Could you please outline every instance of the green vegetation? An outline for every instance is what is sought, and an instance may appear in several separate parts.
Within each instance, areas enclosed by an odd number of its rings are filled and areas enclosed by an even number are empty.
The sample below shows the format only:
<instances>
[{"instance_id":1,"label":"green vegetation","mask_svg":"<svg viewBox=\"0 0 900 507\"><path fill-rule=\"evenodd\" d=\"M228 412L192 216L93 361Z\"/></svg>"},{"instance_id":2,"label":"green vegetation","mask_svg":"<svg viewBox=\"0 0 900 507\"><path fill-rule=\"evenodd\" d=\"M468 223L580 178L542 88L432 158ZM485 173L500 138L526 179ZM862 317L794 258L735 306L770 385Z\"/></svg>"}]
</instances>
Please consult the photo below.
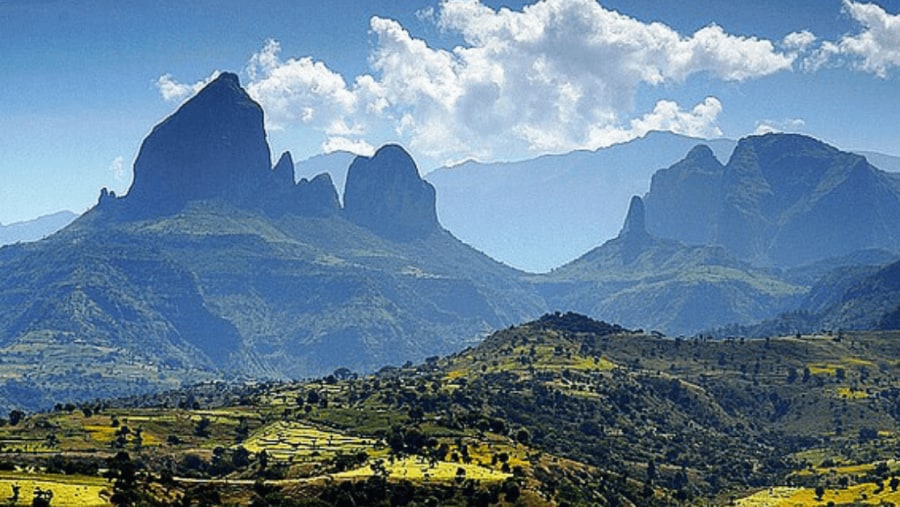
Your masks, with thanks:
<instances>
[{"instance_id":1,"label":"green vegetation","mask_svg":"<svg viewBox=\"0 0 900 507\"><path fill-rule=\"evenodd\" d=\"M320 380L299 383L246 385L202 384L191 389L80 405L58 405L53 412L30 415L0 428L0 487L20 484L19 505L29 505L34 488L53 491L52 505L223 505L582 505L613 504L662 505L678 502L753 505L877 504L897 501L900 467L895 458L900 439L900 353L895 332L779 337L757 340L683 340L632 332L572 314L551 314L531 323L497 332L478 346L453 355L359 377L343 368Z\"/></svg>"}]
</instances>

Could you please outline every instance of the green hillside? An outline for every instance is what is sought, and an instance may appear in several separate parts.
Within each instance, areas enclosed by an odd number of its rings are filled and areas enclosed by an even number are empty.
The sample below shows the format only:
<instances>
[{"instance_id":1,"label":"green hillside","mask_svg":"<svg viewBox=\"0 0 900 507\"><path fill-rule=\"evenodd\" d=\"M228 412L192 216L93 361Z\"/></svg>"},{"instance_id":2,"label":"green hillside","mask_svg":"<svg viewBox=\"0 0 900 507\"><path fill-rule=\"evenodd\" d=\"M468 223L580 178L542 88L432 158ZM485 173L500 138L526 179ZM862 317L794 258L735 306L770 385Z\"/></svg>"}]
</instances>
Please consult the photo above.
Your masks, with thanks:
<instances>
[{"instance_id":1,"label":"green hillside","mask_svg":"<svg viewBox=\"0 0 900 507\"><path fill-rule=\"evenodd\" d=\"M736 341L678 340L632 332L574 314L554 314L495 333L479 345L459 353L359 377L345 368L314 382L241 386L212 383L185 390L77 405L60 404L55 411L19 419L18 412L0 431L0 489L39 482L58 492L53 505L92 504L73 494L93 494L96 506L125 499L136 505L605 505L725 504L735 500L745 505L815 504L816 486L833 499L856 495L859 504L890 501L900 466L894 462L900 418L900 354L897 333L848 333L838 336L798 336Z\"/></svg>"}]
</instances>

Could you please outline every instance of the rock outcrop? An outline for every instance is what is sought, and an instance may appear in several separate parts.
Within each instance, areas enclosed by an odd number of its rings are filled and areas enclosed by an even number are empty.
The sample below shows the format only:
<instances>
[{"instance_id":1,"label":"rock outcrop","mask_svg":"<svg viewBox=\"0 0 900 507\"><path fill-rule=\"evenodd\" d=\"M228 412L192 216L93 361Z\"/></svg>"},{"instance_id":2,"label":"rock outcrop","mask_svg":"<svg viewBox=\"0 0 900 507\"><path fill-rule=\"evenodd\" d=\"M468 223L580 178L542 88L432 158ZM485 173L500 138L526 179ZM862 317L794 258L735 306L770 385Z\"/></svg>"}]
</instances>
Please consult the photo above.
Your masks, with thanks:
<instances>
[{"instance_id":1,"label":"rock outcrop","mask_svg":"<svg viewBox=\"0 0 900 507\"><path fill-rule=\"evenodd\" d=\"M645 208L643 200L637 196L633 196L630 203L626 219L617 239L622 242L621 250L623 261L627 263L635 259L652 241L652 237L647 233L645 218Z\"/></svg>"},{"instance_id":2,"label":"rock outcrop","mask_svg":"<svg viewBox=\"0 0 900 507\"><path fill-rule=\"evenodd\" d=\"M697 147L682 161L657 173L646 197L648 229L652 235L684 241L690 244L722 245L741 259L764 265L797 266L866 249L884 249L900 253L900 181L872 166L861 156L841 151L813 138L794 134L769 134L742 139L723 168L706 148Z\"/></svg>"},{"instance_id":3,"label":"rock outcrop","mask_svg":"<svg viewBox=\"0 0 900 507\"><path fill-rule=\"evenodd\" d=\"M129 211L142 215L159 215L177 212L189 201L204 199L223 199L235 203L248 203L265 185L271 167L271 161L263 123L263 110L241 87L237 75L224 72L155 128L143 143L134 166L134 178L127 200Z\"/></svg>"},{"instance_id":4,"label":"rock outcrop","mask_svg":"<svg viewBox=\"0 0 900 507\"><path fill-rule=\"evenodd\" d=\"M329 174L322 173L310 180L303 178L295 186L293 202L295 212L303 216L322 217L334 215L340 212L340 203L336 189Z\"/></svg>"},{"instance_id":5,"label":"rock outcrop","mask_svg":"<svg viewBox=\"0 0 900 507\"><path fill-rule=\"evenodd\" d=\"M344 196L344 213L349 220L391 240L406 241L422 238L440 229L435 208L435 191L433 186L421 178L414 162L407 152L397 145L385 145L371 157L358 156L349 167Z\"/></svg>"},{"instance_id":6,"label":"rock outcrop","mask_svg":"<svg viewBox=\"0 0 900 507\"><path fill-rule=\"evenodd\" d=\"M674 237L689 244L699 245L707 244L711 241L714 231L711 217L715 216L720 206L720 197L724 167L714 155L711 149L705 145L698 145L691 150L683 160L666 169L661 169L654 174L651 181L651 189L645 198L648 216L649 233L661 237ZM671 231L679 231L677 236L672 236ZM678 208L678 212L673 214L670 210Z\"/></svg>"}]
</instances>

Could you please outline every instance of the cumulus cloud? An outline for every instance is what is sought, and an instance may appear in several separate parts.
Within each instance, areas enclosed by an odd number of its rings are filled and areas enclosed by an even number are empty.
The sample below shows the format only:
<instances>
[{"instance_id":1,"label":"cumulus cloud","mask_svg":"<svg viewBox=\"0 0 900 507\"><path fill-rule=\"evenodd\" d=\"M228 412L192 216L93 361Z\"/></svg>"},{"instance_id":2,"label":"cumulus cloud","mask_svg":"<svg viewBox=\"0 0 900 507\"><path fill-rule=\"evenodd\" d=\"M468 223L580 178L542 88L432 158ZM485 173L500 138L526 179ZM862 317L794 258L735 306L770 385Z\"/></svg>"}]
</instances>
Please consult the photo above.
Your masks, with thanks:
<instances>
[{"instance_id":1,"label":"cumulus cloud","mask_svg":"<svg viewBox=\"0 0 900 507\"><path fill-rule=\"evenodd\" d=\"M219 76L220 71L214 71L211 75L206 78L192 84L180 83L174 80L171 74L165 74L159 77L155 84L164 100L168 102L183 100L192 95L198 92L205 86Z\"/></svg>"},{"instance_id":2,"label":"cumulus cloud","mask_svg":"<svg viewBox=\"0 0 900 507\"><path fill-rule=\"evenodd\" d=\"M522 154L599 147L644 134L650 126L691 134L720 132L714 123L722 105L712 97L686 112L670 101L659 102L653 112L634 115L634 97L638 87L677 84L694 74L704 73L726 81L744 81L792 68L793 56L778 52L771 41L731 35L715 24L685 37L662 23L645 23L604 8L593 0L545 0L516 11L506 9L494 10L474 0L445 0L436 16L441 29L461 35L465 43L451 51L429 47L425 41L412 37L398 22L374 17L370 27L378 40L370 61L387 103L400 112L398 130L416 150L437 158L457 156L459 151L468 148L471 156L487 158L494 152Z\"/></svg>"},{"instance_id":3,"label":"cumulus cloud","mask_svg":"<svg viewBox=\"0 0 900 507\"><path fill-rule=\"evenodd\" d=\"M768 119L757 122L756 128L753 133L753 135L760 135L770 133L793 132L799 132L805 125L805 121L800 118L790 118L782 120L774 120Z\"/></svg>"},{"instance_id":4,"label":"cumulus cloud","mask_svg":"<svg viewBox=\"0 0 900 507\"><path fill-rule=\"evenodd\" d=\"M345 135L355 130L348 116L355 110L357 97L347 86L342 76L328 68L324 63L308 57L283 61L279 55L281 49L278 41L268 40L261 51L253 55L246 70L251 82L246 87L249 94L263 105L267 114L268 127L278 129L287 124L298 122L311 126L330 134Z\"/></svg>"},{"instance_id":5,"label":"cumulus cloud","mask_svg":"<svg viewBox=\"0 0 900 507\"><path fill-rule=\"evenodd\" d=\"M355 140L343 137L331 137L323 143L322 148L325 153L330 153L338 151L343 151L365 156L373 156L376 150L374 146L363 140L359 139Z\"/></svg>"},{"instance_id":6,"label":"cumulus cloud","mask_svg":"<svg viewBox=\"0 0 900 507\"><path fill-rule=\"evenodd\" d=\"M793 32L784 37L781 44L784 47L789 50L802 51L810 47L818 38L811 32L807 30L797 32Z\"/></svg>"},{"instance_id":7,"label":"cumulus cloud","mask_svg":"<svg viewBox=\"0 0 900 507\"><path fill-rule=\"evenodd\" d=\"M605 8L594 0L542 0L518 10L489 8L476 0L444 0L437 8L418 12L418 19L434 23L446 33L460 37L463 43L451 49L437 48L411 34L397 21L373 16L370 22L372 42L368 71L349 80L313 58L281 58L279 42L271 40L251 58L245 71L249 79L247 90L265 109L269 128L303 125L321 134L323 149L371 150L371 145L397 139L435 164L467 159L521 158L539 153L597 148L643 135L650 130L665 130L704 137L722 134L716 124L723 105L714 96L686 108L661 95L652 111L635 111L637 90L659 90L660 94L698 73L729 82L740 82L791 69L798 49L809 44L810 33L793 34L780 43L732 34L713 24L685 36L663 23L646 23ZM181 85L165 74L157 84L165 99L183 97L198 85Z\"/></svg>"},{"instance_id":8,"label":"cumulus cloud","mask_svg":"<svg viewBox=\"0 0 900 507\"><path fill-rule=\"evenodd\" d=\"M867 3L860 3L844 0L844 8L854 20L860 24L863 29L860 33L843 37L835 46L838 53L853 58L857 67L865 71L873 73L885 79L890 69L900 66L900 15L890 15L879 5Z\"/></svg>"},{"instance_id":9,"label":"cumulus cloud","mask_svg":"<svg viewBox=\"0 0 900 507\"><path fill-rule=\"evenodd\" d=\"M854 69L871 73L881 78L887 78L891 70L900 66L900 14L896 15L890 14L877 4L871 3L859 3L848 0L843 0L843 10L858 26L858 31L844 36L835 41L824 41L805 55L800 62L800 67L806 71L815 71L825 67L847 66ZM806 49L809 44L800 49Z\"/></svg>"}]
</instances>

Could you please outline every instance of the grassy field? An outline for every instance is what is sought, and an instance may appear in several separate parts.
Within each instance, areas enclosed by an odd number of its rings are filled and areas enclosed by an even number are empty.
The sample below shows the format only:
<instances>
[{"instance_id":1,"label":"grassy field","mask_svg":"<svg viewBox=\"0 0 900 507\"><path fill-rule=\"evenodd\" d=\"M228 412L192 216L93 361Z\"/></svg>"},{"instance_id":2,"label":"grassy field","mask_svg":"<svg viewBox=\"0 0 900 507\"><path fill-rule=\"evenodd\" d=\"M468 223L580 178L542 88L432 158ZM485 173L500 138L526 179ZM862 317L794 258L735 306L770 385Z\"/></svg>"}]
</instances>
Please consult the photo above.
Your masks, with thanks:
<instances>
[{"instance_id":1,"label":"grassy field","mask_svg":"<svg viewBox=\"0 0 900 507\"><path fill-rule=\"evenodd\" d=\"M98 507L111 505L107 500L110 493L109 484L103 479L95 477L43 474L35 475L20 473L0 473L0 500L7 500L12 498L14 485L19 487L19 500L13 505L32 505L35 489L49 490L53 493L51 505L55 507Z\"/></svg>"},{"instance_id":2,"label":"grassy field","mask_svg":"<svg viewBox=\"0 0 900 507\"><path fill-rule=\"evenodd\" d=\"M815 488L800 488L778 487L758 492L750 496L737 500L736 504L740 507L791 507L822 506L833 502L834 505L895 505L900 504L900 491L892 491L886 487L878 491L878 485L870 483L852 486L842 489L825 489L824 493L821 498L816 498Z\"/></svg>"},{"instance_id":3,"label":"grassy field","mask_svg":"<svg viewBox=\"0 0 900 507\"><path fill-rule=\"evenodd\" d=\"M313 459L317 461L332 458L339 453L349 454L364 451L371 455L385 453L375 449L376 440L356 437L331 431L324 431L309 425L298 422L277 421L258 430L240 445L252 453L266 452L272 459L299 462Z\"/></svg>"},{"instance_id":4,"label":"grassy field","mask_svg":"<svg viewBox=\"0 0 900 507\"><path fill-rule=\"evenodd\" d=\"M402 459L384 463L384 467L390 479L399 480L451 482L458 479L471 479L487 482L496 482L503 481L513 475L497 471L487 466L440 461L430 463L421 457L407 457ZM370 477L375 474L373 467L369 465L337 474L334 476L339 479L358 479Z\"/></svg>"}]
</instances>

